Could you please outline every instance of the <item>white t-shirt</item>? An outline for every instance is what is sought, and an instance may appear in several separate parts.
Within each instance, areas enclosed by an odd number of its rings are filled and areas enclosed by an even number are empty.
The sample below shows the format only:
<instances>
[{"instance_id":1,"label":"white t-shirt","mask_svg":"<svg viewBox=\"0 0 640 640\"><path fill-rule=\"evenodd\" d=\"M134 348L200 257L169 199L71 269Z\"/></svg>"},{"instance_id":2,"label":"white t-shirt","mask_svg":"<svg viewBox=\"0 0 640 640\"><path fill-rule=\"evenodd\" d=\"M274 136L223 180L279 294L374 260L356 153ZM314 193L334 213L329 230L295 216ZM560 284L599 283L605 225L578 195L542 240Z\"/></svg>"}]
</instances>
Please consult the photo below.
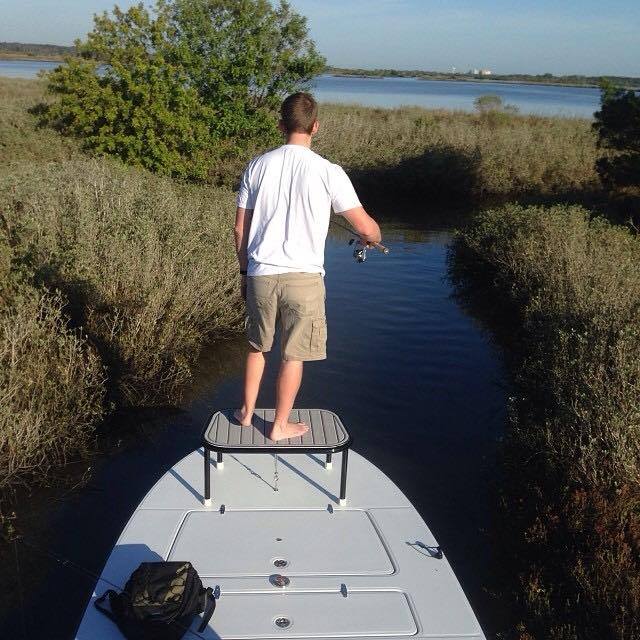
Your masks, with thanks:
<instances>
[{"instance_id":1,"label":"white t-shirt","mask_svg":"<svg viewBox=\"0 0 640 640\"><path fill-rule=\"evenodd\" d=\"M253 159L248 165L243 175L237 199L238 207L254 210L248 240L248 275L269 275L291 272L324 273L324 251L331 209L338 214L361 205L351 182L342 168L303 146L287 144Z\"/></svg>"}]
</instances>

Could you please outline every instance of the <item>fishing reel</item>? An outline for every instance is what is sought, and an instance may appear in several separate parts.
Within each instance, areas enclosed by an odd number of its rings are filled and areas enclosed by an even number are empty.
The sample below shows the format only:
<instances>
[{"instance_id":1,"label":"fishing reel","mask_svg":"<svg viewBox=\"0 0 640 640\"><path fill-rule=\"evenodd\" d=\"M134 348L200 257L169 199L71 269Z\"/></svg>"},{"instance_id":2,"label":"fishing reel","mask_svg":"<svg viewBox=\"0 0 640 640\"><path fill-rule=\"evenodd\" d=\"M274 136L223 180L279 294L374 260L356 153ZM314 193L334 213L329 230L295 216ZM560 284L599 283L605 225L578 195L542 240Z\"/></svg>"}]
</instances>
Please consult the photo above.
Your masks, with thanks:
<instances>
[{"instance_id":1,"label":"fishing reel","mask_svg":"<svg viewBox=\"0 0 640 640\"><path fill-rule=\"evenodd\" d=\"M359 239L352 238L349 242L349 246L355 245L354 247L353 256L354 260L358 263L362 263L366 261L367 255L367 245L365 244Z\"/></svg>"}]
</instances>

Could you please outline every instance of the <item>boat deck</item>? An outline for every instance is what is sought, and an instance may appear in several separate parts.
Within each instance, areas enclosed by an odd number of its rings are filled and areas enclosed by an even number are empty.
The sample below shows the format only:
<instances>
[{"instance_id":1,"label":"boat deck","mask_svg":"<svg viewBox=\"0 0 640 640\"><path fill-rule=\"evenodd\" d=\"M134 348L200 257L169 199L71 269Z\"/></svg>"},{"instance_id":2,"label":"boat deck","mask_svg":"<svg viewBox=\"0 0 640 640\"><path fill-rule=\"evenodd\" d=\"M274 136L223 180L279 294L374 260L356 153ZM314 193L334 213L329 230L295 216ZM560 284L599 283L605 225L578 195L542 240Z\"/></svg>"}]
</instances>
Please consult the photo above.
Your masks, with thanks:
<instances>
[{"instance_id":1,"label":"boat deck","mask_svg":"<svg viewBox=\"0 0 640 640\"><path fill-rule=\"evenodd\" d=\"M274 492L274 455L225 453L222 469L211 460L211 474L215 484L212 506L203 506L203 448L182 459L157 482L133 514L107 562L76 636L78 640L121 639L120 633L112 622L94 609L93 600L114 585L122 586L141 561L190 560L207 586L221 589L217 609L207 629L199 635L197 618L185 638L230 639L295 638L403 638L409 636L439 640L456 638L481 639L485 638L447 559L438 553L436 540L409 501L383 473L361 456L352 452L349 461L348 504L340 507L337 491L340 468L326 468L324 456L315 454L282 454L278 460L279 490ZM277 574L288 578L287 587L278 586ZM343 454L336 453L336 463Z\"/></svg>"}]
</instances>

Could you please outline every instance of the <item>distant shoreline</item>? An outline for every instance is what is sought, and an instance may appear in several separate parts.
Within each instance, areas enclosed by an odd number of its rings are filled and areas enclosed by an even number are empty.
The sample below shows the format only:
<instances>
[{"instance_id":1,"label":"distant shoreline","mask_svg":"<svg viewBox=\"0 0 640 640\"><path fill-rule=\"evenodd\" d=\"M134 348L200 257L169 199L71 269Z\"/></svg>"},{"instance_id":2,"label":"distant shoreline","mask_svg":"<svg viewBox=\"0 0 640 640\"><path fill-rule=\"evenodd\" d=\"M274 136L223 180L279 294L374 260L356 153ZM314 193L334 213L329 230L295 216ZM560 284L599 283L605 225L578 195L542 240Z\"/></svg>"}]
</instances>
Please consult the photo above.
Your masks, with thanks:
<instances>
[{"instance_id":1,"label":"distant shoreline","mask_svg":"<svg viewBox=\"0 0 640 640\"><path fill-rule=\"evenodd\" d=\"M64 56L53 54L49 56L32 56L24 53L0 51L0 60L22 61L29 62L63 62L65 58Z\"/></svg>"},{"instance_id":2,"label":"distant shoreline","mask_svg":"<svg viewBox=\"0 0 640 640\"><path fill-rule=\"evenodd\" d=\"M491 83L512 85L535 86L553 86L569 88L587 88L598 89L600 85L593 83L577 83L519 80L507 80L488 77L484 79L463 76L457 77L444 75L440 77L431 77L411 75L363 75L365 74L326 71L323 75L340 78L361 79L413 79L428 82L463 82L481 84ZM29 55L24 53L0 51L0 61L49 62L63 62L67 56L57 55ZM640 85L625 88L640 92Z\"/></svg>"},{"instance_id":3,"label":"distant shoreline","mask_svg":"<svg viewBox=\"0 0 640 640\"><path fill-rule=\"evenodd\" d=\"M534 86L551 86L571 88L588 88L599 89L599 85L592 83L569 83L538 81L514 80L505 80L492 78L488 78L483 80L469 77L432 77L383 75L368 75L341 73L325 73L324 75L335 77L355 79L413 79L426 82L464 82L480 84L494 83L499 84ZM632 90L640 91L640 85L633 87L625 87Z\"/></svg>"}]
</instances>

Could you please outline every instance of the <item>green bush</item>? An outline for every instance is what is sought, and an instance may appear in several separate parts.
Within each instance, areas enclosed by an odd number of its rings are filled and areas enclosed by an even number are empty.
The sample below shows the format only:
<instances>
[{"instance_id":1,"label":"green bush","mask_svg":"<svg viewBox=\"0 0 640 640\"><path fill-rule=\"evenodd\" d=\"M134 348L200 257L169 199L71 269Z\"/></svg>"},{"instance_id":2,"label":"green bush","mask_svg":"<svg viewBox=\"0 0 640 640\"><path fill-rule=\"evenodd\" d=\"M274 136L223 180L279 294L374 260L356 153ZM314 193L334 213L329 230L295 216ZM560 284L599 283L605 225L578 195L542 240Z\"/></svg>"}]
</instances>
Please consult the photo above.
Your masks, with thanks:
<instances>
[{"instance_id":1,"label":"green bush","mask_svg":"<svg viewBox=\"0 0 640 640\"><path fill-rule=\"evenodd\" d=\"M517 106L509 104L505 104L503 100L500 96L492 94L486 94L480 96L474 100L474 106L477 111L482 114L488 114L494 112L501 112L513 114L517 114L519 110Z\"/></svg>"},{"instance_id":2,"label":"green bush","mask_svg":"<svg viewBox=\"0 0 640 640\"><path fill-rule=\"evenodd\" d=\"M527 208L511 206L482 213L458 239L453 263L465 282L488 297L489 305L509 301L520 320L514 364L514 390L511 409L512 420L505 443L504 523L504 554L515 566L519 581L518 600L527 607L522 620L530 638L565 640L587 638L630 640L640 634L640 265L640 240L625 228L613 226L579 207Z\"/></svg>"},{"instance_id":3,"label":"green bush","mask_svg":"<svg viewBox=\"0 0 640 640\"><path fill-rule=\"evenodd\" d=\"M85 41L75 43L80 56L69 59L49 75L49 90L59 99L45 109L45 121L80 138L84 147L98 153L116 155L128 164L141 166L159 173L199 180L222 177L210 174L229 158L241 157L278 140L274 111L286 94L303 86L323 68L324 61L308 37L306 21L283 1L276 9L266 0L158 0L153 14L142 3L124 12L116 7L111 15L96 16L94 28Z\"/></svg>"},{"instance_id":4,"label":"green bush","mask_svg":"<svg viewBox=\"0 0 640 640\"><path fill-rule=\"evenodd\" d=\"M595 116L594 129L598 132L600 146L607 152L597 163L597 170L605 185L610 189L629 188L640 189L640 96L636 91L617 88L608 83L602 83L602 106Z\"/></svg>"}]
</instances>

